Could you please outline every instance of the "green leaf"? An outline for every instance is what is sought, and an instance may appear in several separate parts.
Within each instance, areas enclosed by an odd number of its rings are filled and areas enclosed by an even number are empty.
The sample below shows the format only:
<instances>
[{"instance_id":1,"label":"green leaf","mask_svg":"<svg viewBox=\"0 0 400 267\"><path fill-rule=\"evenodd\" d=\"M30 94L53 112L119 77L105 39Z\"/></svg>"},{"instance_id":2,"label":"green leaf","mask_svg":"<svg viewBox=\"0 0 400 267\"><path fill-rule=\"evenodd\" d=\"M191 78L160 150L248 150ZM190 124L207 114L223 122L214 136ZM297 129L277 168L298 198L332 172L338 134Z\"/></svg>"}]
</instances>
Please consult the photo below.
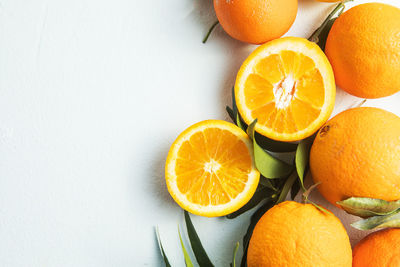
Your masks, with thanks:
<instances>
[{"instance_id":1,"label":"green leaf","mask_svg":"<svg viewBox=\"0 0 400 267\"><path fill-rule=\"evenodd\" d=\"M234 123L236 123L234 111L228 106L226 106L226 110L229 116Z\"/></svg>"},{"instance_id":2,"label":"green leaf","mask_svg":"<svg viewBox=\"0 0 400 267\"><path fill-rule=\"evenodd\" d=\"M255 207L265 199L270 199L275 192L268 188L264 187L258 187L257 190L253 196L248 203L247 203L242 207L238 210L226 216L229 219L233 219L254 208Z\"/></svg>"},{"instance_id":3,"label":"green leaf","mask_svg":"<svg viewBox=\"0 0 400 267\"><path fill-rule=\"evenodd\" d=\"M358 221L352 224L351 225L355 228L361 230L369 230L385 228L394 227L400 227L400 208L393 213L388 215L370 217L370 218Z\"/></svg>"},{"instance_id":4,"label":"green leaf","mask_svg":"<svg viewBox=\"0 0 400 267\"><path fill-rule=\"evenodd\" d=\"M286 199L287 195L292 187L297 178L297 174L291 174L287 179L284 185L277 201L277 204L282 202Z\"/></svg>"},{"instance_id":5,"label":"green leaf","mask_svg":"<svg viewBox=\"0 0 400 267\"><path fill-rule=\"evenodd\" d=\"M291 199L294 200L300 190L300 182L298 178L294 183L291 189Z\"/></svg>"},{"instance_id":6,"label":"green leaf","mask_svg":"<svg viewBox=\"0 0 400 267\"><path fill-rule=\"evenodd\" d=\"M263 186L273 190L273 191L277 191L277 190L273 184L273 180L267 178L261 175L260 176L259 184L261 184Z\"/></svg>"},{"instance_id":7,"label":"green leaf","mask_svg":"<svg viewBox=\"0 0 400 267\"><path fill-rule=\"evenodd\" d=\"M236 118L236 125L244 131L246 132L247 126L243 125L240 117L239 113L237 113Z\"/></svg>"},{"instance_id":8,"label":"green leaf","mask_svg":"<svg viewBox=\"0 0 400 267\"><path fill-rule=\"evenodd\" d=\"M367 198L356 197L352 197L345 200L336 203L341 206L347 213L361 217L365 218L378 215L388 215L393 213L400 208L400 200L396 201L391 201L391 202L379 199Z\"/></svg>"},{"instance_id":9,"label":"green leaf","mask_svg":"<svg viewBox=\"0 0 400 267\"><path fill-rule=\"evenodd\" d=\"M255 164L257 168L264 177L271 179L284 177L290 174L293 168L294 167L276 158L271 155L266 151L260 147L255 139L255 126L257 122L257 118L249 125L247 129L247 133L253 141L254 152Z\"/></svg>"},{"instance_id":10,"label":"green leaf","mask_svg":"<svg viewBox=\"0 0 400 267\"><path fill-rule=\"evenodd\" d=\"M158 227L156 227L156 234L158 243L160 250L162 256L166 267L171 267L171 266L167 257L164 250L162 245L161 240L159 233Z\"/></svg>"},{"instance_id":11,"label":"green leaf","mask_svg":"<svg viewBox=\"0 0 400 267\"><path fill-rule=\"evenodd\" d=\"M178 225L178 230L180 241L182 247L182 251L184 256L186 267L194 267L194 266L186 249L183 242L179 228L179 227Z\"/></svg>"},{"instance_id":12,"label":"green leaf","mask_svg":"<svg viewBox=\"0 0 400 267\"><path fill-rule=\"evenodd\" d=\"M192 249L197 261L200 266L210 267L214 266L210 260L203 246L191 220L189 213L186 211L184 211L185 222L186 224L188 234Z\"/></svg>"},{"instance_id":13,"label":"green leaf","mask_svg":"<svg viewBox=\"0 0 400 267\"><path fill-rule=\"evenodd\" d=\"M309 40L318 44L323 51L325 48L326 40L328 36L329 32L332 27L333 24L337 18L338 17L343 13L344 9L345 8L344 3L349 1L344 1L340 3L339 3L329 15L321 25L320 27L315 30L313 34L309 37Z\"/></svg>"},{"instance_id":14,"label":"green leaf","mask_svg":"<svg viewBox=\"0 0 400 267\"><path fill-rule=\"evenodd\" d=\"M312 136L301 141L297 147L295 158L295 163L298 177L299 177L301 187L305 192L306 190L304 186L304 178L305 176L307 168L308 170L309 158L310 151L314 138L315 140L315 135Z\"/></svg>"},{"instance_id":15,"label":"green leaf","mask_svg":"<svg viewBox=\"0 0 400 267\"><path fill-rule=\"evenodd\" d=\"M241 267L245 267L247 263L247 252L249 244L250 239L254 229L257 223L260 219L265 213L267 211L275 205L275 199L271 199L271 200L267 202L254 212L255 213L251 216L250 223L246 232L246 233L243 238L243 256L241 262Z\"/></svg>"},{"instance_id":16,"label":"green leaf","mask_svg":"<svg viewBox=\"0 0 400 267\"><path fill-rule=\"evenodd\" d=\"M232 267L236 267L236 256L239 246L239 242L237 242L234 249L232 262L231 265Z\"/></svg>"}]
</instances>

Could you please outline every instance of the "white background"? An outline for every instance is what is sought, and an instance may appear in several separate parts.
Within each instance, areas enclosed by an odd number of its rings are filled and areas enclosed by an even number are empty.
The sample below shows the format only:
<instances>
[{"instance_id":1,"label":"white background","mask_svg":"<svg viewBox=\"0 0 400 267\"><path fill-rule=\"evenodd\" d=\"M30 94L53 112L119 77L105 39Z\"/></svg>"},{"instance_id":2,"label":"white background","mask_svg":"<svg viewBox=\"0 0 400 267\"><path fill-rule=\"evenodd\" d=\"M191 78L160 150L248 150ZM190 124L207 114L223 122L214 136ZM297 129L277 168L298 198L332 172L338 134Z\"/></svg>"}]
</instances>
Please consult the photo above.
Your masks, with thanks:
<instances>
[{"instance_id":1,"label":"white background","mask_svg":"<svg viewBox=\"0 0 400 267\"><path fill-rule=\"evenodd\" d=\"M230 91L240 64L255 47L231 39L218 26L206 45L200 42L215 18L210 0L20 0L0 0L0 266L74 266L78 267L103 266L160 266L161 259L154 236L154 226L159 225L164 246L174 266L183 266L177 235L177 224L182 222L182 212L169 196L164 181L164 161L170 145L179 133L191 124L204 119L228 119L224 109L230 102ZM231 221L220 218L208 219L193 216L193 220L207 250L217 266L228 266L234 243L242 238L248 223L248 214ZM298 17L287 35L307 37L318 27L334 5L307 0L300 0ZM367 105L379 106L400 115L400 94L391 97L367 102ZM361 101L338 90L337 111ZM350 234L353 244L364 234L353 230ZM334 209L346 222L354 219ZM318 203L327 204L315 193Z\"/></svg>"}]
</instances>

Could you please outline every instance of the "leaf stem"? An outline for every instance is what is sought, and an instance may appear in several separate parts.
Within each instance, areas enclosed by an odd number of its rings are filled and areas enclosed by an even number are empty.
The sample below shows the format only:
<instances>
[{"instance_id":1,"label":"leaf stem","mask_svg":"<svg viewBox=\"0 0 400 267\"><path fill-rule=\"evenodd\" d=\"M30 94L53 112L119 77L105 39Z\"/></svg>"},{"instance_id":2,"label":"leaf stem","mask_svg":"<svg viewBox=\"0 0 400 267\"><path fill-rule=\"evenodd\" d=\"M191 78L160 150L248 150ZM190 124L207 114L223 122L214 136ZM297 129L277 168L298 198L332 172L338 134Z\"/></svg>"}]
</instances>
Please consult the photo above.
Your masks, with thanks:
<instances>
[{"instance_id":1,"label":"leaf stem","mask_svg":"<svg viewBox=\"0 0 400 267\"><path fill-rule=\"evenodd\" d=\"M328 16L318 29L317 28L309 38L310 41L317 43L319 42L319 37L321 33L325 28L336 13L342 14L341 13L344 8L344 4L346 1L339 3L334 9Z\"/></svg>"},{"instance_id":2,"label":"leaf stem","mask_svg":"<svg viewBox=\"0 0 400 267\"><path fill-rule=\"evenodd\" d=\"M210 35L214 29L219 23L219 21L215 21L217 22L214 22L212 26L210 28L208 32L204 38L202 42L202 43L206 43Z\"/></svg>"}]
</instances>

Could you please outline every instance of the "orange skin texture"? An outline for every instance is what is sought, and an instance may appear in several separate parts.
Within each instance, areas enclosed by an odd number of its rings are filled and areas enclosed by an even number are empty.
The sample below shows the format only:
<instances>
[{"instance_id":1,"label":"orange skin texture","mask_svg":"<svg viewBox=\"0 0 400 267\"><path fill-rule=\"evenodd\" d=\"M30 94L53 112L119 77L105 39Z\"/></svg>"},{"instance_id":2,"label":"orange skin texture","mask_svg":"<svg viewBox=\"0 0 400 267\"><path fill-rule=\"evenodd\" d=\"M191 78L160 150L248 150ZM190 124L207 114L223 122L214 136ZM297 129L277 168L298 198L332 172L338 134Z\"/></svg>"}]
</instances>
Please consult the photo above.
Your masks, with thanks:
<instances>
[{"instance_id":1,"label":"orange skin texture","mask_svg":"<svg viewBox=\"0 0 400 267\"><path fill-rule=\"evenodd\" d=\"M393 228L391 229L387 229L372 233L363 239L354 247L353 252L353 267L393 267L400 266L400 228Z\"/></svg>"},{"instance_id":2,"label":"orange skin texture","mask_svg":"<svg viewBox=\"0 0 400 267\"><path fill-rule=\"evenodd\" d=\"M311 149L310 156L310 168L315 183L320 183L318 187L319 191L328 201L337 206L336 202L352 197L365 197L381 199L392 201L400 199L400 118L394 114L381 109L368 107L360 107L347 110L337 115L326 123L318 133Z\"/></svg>"},{"instance_id":3,"label":"orange skin texture","mask_svg":"<svg viewBox=\"0 0 400 267\"><path fill-rule=\"evenodd\" d=\"M279 266L302 267L314 267L318 266L331 267L352 267L352 251L348 236L343 226L338 218L329 212L322 212L311 204L302 204L291 201L285 201L275 206L264 214L257 224L253 232L249 245L247 257L247 261L248 267L274 267Z\"/></svg>"},{"instance_id":4,"label":"orange skin texture","mask_svg":"<svg viewBox=\"0 0 400 267\"><path fill-rule=\"evenodd\" d=\"M326 44L325 52L332 65L337 83L343 90L353 95L364 98L378 98L392 95L400 90L400 9L386 4L378 3L368 3L356 6L341 15L335 22L328 36Z\"/></svg>"},{"instance_id":5,"label":"orange skin texture","mask_svg":"<svg viewBox=\"0 0 400 267\"><path fill-rule=\"evenodd\" d=\"M241 41L254 44L261 44L280 37L288 31L295 20L297 14L298 0L214 0L214 7L218 20L225 31L232 37Z\"/></svg>"}]
</instances>

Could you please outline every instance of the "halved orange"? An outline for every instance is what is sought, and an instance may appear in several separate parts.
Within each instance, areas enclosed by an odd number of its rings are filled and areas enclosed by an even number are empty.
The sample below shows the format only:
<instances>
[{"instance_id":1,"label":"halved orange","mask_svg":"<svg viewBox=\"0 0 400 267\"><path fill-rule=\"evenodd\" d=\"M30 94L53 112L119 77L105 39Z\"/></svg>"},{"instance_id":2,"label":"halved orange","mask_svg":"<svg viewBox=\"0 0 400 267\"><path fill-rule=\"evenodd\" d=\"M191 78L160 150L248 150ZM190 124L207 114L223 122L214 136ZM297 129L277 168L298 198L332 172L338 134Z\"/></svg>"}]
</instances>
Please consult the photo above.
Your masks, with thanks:
<instances>
[{"instance_id":1,"label":"halved orange","mask_svg":"<svg viewBox=\"0 0 400 267\"><path fill-rule=\"evenodd\" d=\"M227 215L237 210L249 201L256 189L259 181L260 174L255 166L253 155L253 145L246 133L234 124L219 120L206 120L193 125L180 134L171 147L167 158L165 172L167 185L169 192L176 202L184 209L194 214L210 217Z\"/></svg>"},{"instance_id":2,"label":"halved orange","mask_svg":"<svg viewBox=\"0 0 400 267\"><path fill-rule=\"evenodd\" d=\"M287 37L271 41L257 48L243 63L238 73L235 86L235 96L238 109L240 114L246 123L252 123L257 117L258 121L255 130L268 138L281 141L295 141L303 139L313 134L327 121L333 109L335 98L336 89L333 71L327 58L318 45L303 38Z\"/></svg>"}]
</instances>

